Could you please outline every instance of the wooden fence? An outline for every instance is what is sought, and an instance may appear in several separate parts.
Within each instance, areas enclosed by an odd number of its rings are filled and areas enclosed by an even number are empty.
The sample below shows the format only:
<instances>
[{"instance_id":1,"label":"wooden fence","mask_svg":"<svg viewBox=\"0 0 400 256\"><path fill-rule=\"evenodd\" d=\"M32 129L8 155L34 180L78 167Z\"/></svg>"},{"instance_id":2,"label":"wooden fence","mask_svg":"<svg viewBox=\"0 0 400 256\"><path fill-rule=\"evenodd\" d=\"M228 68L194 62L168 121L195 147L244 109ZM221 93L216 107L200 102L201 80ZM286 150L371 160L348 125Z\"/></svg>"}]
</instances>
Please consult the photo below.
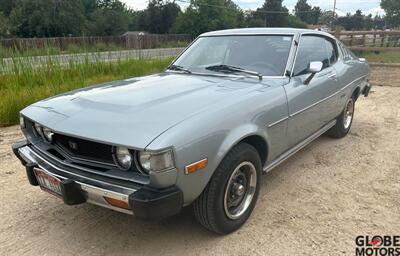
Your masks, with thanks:
<instances>
[{"instance_id":1,"label":"wooden fence","mask_svg":"<svg viewBox=\"0 0 400 256\"><path fill-rule=\"evenodd\" d=\"M335 37L339 39L347 46L351 49L357 51L400 51L400 31L343 31L337 30L330 33L336 36Z\"/></svg>"},{"instance_id":2,"label":"wooden fence","mask_svg":"<svg viewBox=\"0 0 400 256\"><path fill-rule=\"evenodd\" d=\"M0 41L0 47L7 48L12 48L20 50L26 50L38 48L46 48L50 47L57 48L61 50L66 50L70 45L81 46L99 45L99 44L116 46L125 49L148 49L157 48L164 45L173 45L174 43L185 42L189 43L192 39L191 35L181 34L165 34L161 35L155 34L142 34L138 34L118 36L109 36L99 37L95 36L87 37L67 37L45 38L24 38L2 39Z\"/></svg>"}]
</instances>

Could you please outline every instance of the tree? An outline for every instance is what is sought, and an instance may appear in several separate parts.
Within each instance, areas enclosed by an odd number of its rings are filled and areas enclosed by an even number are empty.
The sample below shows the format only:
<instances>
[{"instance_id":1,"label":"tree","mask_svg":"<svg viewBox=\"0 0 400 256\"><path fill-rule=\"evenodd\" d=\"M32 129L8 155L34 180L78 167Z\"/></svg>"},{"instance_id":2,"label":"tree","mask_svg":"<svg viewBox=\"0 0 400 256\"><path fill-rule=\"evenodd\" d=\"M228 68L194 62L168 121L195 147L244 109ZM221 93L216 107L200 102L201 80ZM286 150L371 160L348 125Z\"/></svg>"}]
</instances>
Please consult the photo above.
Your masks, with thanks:
<instances>
[{"instance_id":1,"label":"tree","mask_svg":"<svg viewBox=\"0 0 400 256\"><path fill-rule=\"evenodd\" d=\"M302 21L309 24L317 24L322 12L321 11L320 7L316 6L312 7L307 3L307 0L298 0L295 7L294 11L296 16L297 17Z\"/></svg>"},{"instance_id":2,"label":"tree","mask_svg":"<svg viewBox=\"0 0 400 256\"><path fill-rule=\"evenodd\" d=\"M319 18L320 18L322 14L322 10L318 6L314 6L312 9L310 21L311 24L318 24L319 20Z\"/></svg>"},{"instance_id":3,"label":"tree","mask_svg":"<svg viewBox=\"0 0 400 256\"><path fill-rule=\"evenodd\" d=\"M129 18L129 12L124 4L117 0L103 0L98 2L98 7L89 15L87 29L89 34L93 35L102 36L115 35L119 35L127 31L128 31L130 19Z\"/></svg>"},{"instance_id":4,"label":"tree","mask_svg":"<svg viewBox=\"0 0 400 256\"><path fill-rule=\"evenodd\" d=\"M373 20L373 27L376 29L384 29L386 24L385 23L385 19L379 15L376 15Z\"/></svg>"},{"instance_id":5,"label":"tree","mask_svg":"<svg viewBox=\"0 0 400 256\"><path fill-rule=\"evenodd\" d=\"M400 1L398 0L381 0L381 7L385 10L386 14L386 16L385 18L390 26L395 27L396 27L400 26Z\"/></svg>"},{"instance_id":6,"label":"tree","mask_svg":"<svg viewBox=\"0 0 400 256\"><path fill-rule=\"evenodd\" d=\"M257 8L255 16L256 19L263 19L264 21L265 26L270 27L284 27L288 26L289 20L289 15L288 10L285 6L281 5L283 0L266 0L261 8Z\"/></svg>"},{"instance_id":7,"label":"tree","mask_svg":"<svg viewBox=\"0 0 400 256\"><path fill-rule=\"evenodd\" d=\"M338 20L338 16L336 12L334 15L333 11L325 11L320 14L318 21L319 24L323 24L329 26L333 25L337 25Z\"/></svg>"},{"instance_id":8,"label":"tree","mask_svg":"<svg viewBox=\"0 0 400 256\"><path fill-rule=\"evenodd\" d=\"M15 35L22 37L49 37L75 35L79 35L84 27L85 18L84 18L82 5L80 0L39 0L18 0L10 15L10 21L13 25L12 30Z\"/></svg>"},{"instance_id":9,"label":"tree","mask_svg":"<svg viewBox=\"0 0 400 256\"><path fill-rule=\"evenodd\" d=\"M7 37L9 33L9 24L8 19L1 11L0 14L0 38Z\"/></svg>"},{"instance_id":10,"label":"tree","mask_svg":"<svg viewBox=\"0 0 400 256\"><path fill-rule=\"evenodd\" d=\"M305 23L305 22L301 20L297 17L293 15L289 15L288 24L289 27L300 28L307 28L307 23Z\"/></svg>"},{"instance_id":11,"label":"tree","mask_svg":"<svg viewBox=\"0 0 400 256\"><path fill-rule=\"evenodd\" d=\"M174 2L159 0L150 0L148 6L146 10L144 10L139 22L140 26L142 29L152 33L160 33L158 34L168 33L174 24L177 17L181 12L179 5Z\"/></svg>"},{"instance_id":12,"label":"tree","mask_svg":"<svg viewBox=\"0 0 400 256\"><path fill-rule=\"evenodd\" d=\"M16 5L16 1L14 0L0 0L0 12L2 12L5 17L8 17L15 6Z\"/></svg>"},{"instance_id":13,"label":"tree","mask_svg":"<svg viewBox=\"0 0 400 256\"><path fill-rule=\"evenodd\" d=\"M237 5L230 0L193 0L187 8L185 12L179 15L175 23L173 30L178 33L187 33L196 36L204 32L215 30L239 27L243 26L244 17L243 13Z\"/></svg>"},{"instance_id":14,"label":"tree","mask_svg":"<svg viewBox=\"0 0 400 256\"><path fill-rule=\"evenodd\" d=\"M307 0L298 0L298 1L295 6L294 13L295 11L295 16L299 18L302 21L307 23L311 23L311 9L312 11L311 4L310 6L307 2Z\"/></svg>"}]
</instances>

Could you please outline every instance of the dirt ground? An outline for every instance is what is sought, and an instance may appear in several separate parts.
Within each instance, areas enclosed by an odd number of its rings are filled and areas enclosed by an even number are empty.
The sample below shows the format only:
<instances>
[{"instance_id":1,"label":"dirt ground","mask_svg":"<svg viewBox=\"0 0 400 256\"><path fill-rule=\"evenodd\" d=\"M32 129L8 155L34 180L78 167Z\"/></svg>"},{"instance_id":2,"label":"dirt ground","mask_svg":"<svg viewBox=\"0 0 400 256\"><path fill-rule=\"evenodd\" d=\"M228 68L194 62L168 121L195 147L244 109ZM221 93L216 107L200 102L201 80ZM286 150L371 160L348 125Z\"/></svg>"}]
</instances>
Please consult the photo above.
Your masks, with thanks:
<instances>
[{"instance_id":1,"label":"dirt ground","mask_svg":"<svg viewBox=\"0 0 400 256\"><path fill-rule=\"evenodd\" d=\"M210 233L197 224L189 209L184 210L181 214L159 222L144 222L133 217L91 205L67 206L56 198L28 184L23 168L10 150L11 144L22 137L17 126L0 129L0 255L280 255L355 255L355 237L359 235L400 235L400 70L374 69L373 84L383 84L387 86L375 86L369 98L360 97L357 103L355 118L352 129L348 136L339 140L321 137L262 178L261 195L250 219L239 231L227 236L217 236Z\"/></svg>"}]
</instances>

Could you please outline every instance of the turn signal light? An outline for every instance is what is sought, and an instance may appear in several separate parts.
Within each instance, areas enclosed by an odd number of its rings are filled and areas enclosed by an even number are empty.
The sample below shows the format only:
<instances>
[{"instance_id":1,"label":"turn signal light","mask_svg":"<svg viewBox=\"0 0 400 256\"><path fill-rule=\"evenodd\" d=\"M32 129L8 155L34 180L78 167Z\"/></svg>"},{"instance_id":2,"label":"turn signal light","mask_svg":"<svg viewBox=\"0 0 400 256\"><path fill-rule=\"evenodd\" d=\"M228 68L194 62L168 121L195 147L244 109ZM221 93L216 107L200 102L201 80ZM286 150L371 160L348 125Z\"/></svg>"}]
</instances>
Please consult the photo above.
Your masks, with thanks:
<instances>
[{"instance_id":1,"label":"turn signal light","mask_svg":"<svg viewBox=\"0 0 400 256\"><path fill-rule=\"evenodd\" d=\"M190 174L202 169L203 169L207 166L208 162L208 159L206 158L204 159L199 161L191 164L185 167L185 172L186 174Z\"/></svg>"},{"instance_id":2,"label":"turn signal light","mask_svg":"<svg viewBox=\"0 0 400 256\"><path fill-rule=\"evenodd\" d=\"M113 206L124 209L130 209L128 202L126 202L122 200L114 199L115 198L105 197L106 196L102 197L107 201L107 203Z\"/></svg>"}]
</instances>

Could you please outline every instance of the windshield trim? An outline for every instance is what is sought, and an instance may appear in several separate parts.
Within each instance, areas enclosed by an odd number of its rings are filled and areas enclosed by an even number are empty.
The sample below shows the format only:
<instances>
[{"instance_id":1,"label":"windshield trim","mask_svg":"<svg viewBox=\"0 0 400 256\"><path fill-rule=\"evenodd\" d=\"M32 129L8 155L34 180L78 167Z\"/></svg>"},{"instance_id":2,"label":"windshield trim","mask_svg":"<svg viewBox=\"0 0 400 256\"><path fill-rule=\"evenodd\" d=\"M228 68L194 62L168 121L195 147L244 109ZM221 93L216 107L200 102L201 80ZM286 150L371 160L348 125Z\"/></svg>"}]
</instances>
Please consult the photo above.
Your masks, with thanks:
<instances>
[{"instance_id":1,"label":"windshield trim","mask_svg":"<svg viewBox=\"0 0 400 256\"><path fill-rule=\"evenodd\" d=\"M247 33L245 34L239 34L217 35L207 35L203 36L201 35L199 36L194 40L176 57L167 68L166 72L170 72L173 70L168 70L168 68L174 64L195 42L201 38L214 37L219 37L240 36L277 36L275 35L282 36L286 35L292 37L291 45L289 51L288 58L287 56L287 61L284 72L281 76L261 76L264 78L283 78L287 77L286 73L288 70L289 63L291 55L293 52L294 44L296 35L298 35L298 33L263 33L257 34L251 33ZM192 76L194 74L203 74L204 76L204 73L196 72L192 72Z\"/></svg>"}]
</instances>

